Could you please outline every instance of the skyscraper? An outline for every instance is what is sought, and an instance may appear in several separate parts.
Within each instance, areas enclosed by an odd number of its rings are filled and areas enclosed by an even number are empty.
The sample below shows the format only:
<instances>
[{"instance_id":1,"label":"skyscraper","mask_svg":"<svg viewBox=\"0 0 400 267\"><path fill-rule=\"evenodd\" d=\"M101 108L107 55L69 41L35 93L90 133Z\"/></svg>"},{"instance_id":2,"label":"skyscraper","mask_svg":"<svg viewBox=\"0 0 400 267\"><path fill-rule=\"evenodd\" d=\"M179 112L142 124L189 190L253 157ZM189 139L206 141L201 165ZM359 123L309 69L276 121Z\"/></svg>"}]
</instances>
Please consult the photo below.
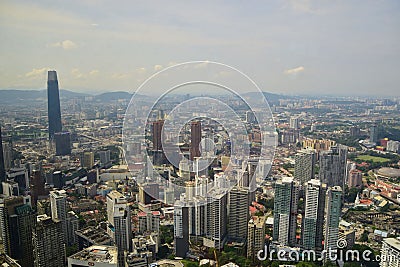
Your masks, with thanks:
<instances>
[{"instance_id":1,"label":"skyscraper","mask_svg":"<svg viewBox=\"0 0 400 267\"><path fill-rule=\"evenodd\" d=\"M48 71L47 91L48 101L48 112L49 134L49 140L53 139L54 133L62 131L61 116L60 104L59 93L59 88L56 71Z\"/></svg>"},{"instance_id":2,"label":"skyscraper","mask_svg":"<svg viewBox=\"0 0 400 267\"><path fill-rule=\"evenodd\" d=\"M6 181L5 165L3 151L2 139L2 135L1 126L0 127L0 190L2 187L1 183ZM2 193L2 190L1 191Z\"/></svg>"},{"instance_id":3,"label":"skyscraper","mask_svg":"<svg viewBox=\"0 0 400 267\"><path fill-rule=\"evenodd\" d=\"M326 194L325 219L324 247L325 250L337 250L337 243L339 232L339 223L341 214L342 194L342 190L340 186L335 186L328 189Z\"/></svg>"},{"instance_id":4,"label":"skyscraper","mask_svg":"<svg viewBox=\"0 0 400 267\"><path fill-rule=\"evenodd\" d=\"M57 220L61 222L62 232L63 236L63 240L65 244L68 244L68 240L67 211L66 191L64 190L57 190L55 191L51 191L50 194L51 212L51 216L53 220Z\"/></svg>"},{"instance_id":5,"label":"skyscraper","mask_svg":"<svg viewBox=\"0 0 400 267\"><path fill-rule=\"evenodd\" d=\"M57 267L65 265L66 258L65 245L63 241L62 224L58 219L53 220L53 219L46 215L38 215L37 218L37 226L34 228L32 242L33 242L34 264L33 266L38 267Z\"/></svg>"},{"instance_id":6,"label":"skyscraper","mask_svg":"<svg viewBox=\"0 0 400 267\"><path fill-rule=\"evenodd\" d=\"M297 205L298 201L299 187L298 182L294 181L292 177L283 177L282 179L277 181L275 185L274 213L273 239L277 241L283 245L290 245L288 246L296 245L296 229L297 225L296 221L297 217Z\"/></svg>"},{"instance_id":7,"label":"skyscraper","mask_svg":"<svg viewBox=\"0 0 400 267\"><path fill-rule=\"evenodd\" d=\"M163 120L160 120L153 122L152 129L153 137L152 135L153 146L153 150L156 151L161 151L162 149L162 130L164 123L164 121Z\"/></svg>"},{"instance_id":8,"label":"skyscraper","mask_svg":"<svg viewBox=\"0 0 400 267\"><path fill-rule=\"evenodd\" d=\"M189 250L189 208L185 206L183 201L177 200L174 206L174 245L175 255L178 257L186 257L186 254Z\"/></svg>"},{"instance_id":9,"label":"skyscraper","mask_svg":"<svg viewBox=\"0 0 400 267\"><path fill-rule=\"evenodd\" d=\"M199 147L201 140L201 122L199 121L193 121L191 124L191 140L190 155L190 159L193 160L194 160L195 157L200 157L201 153L200 152L200 147Z\"/></svg>"},{"instance_id":10,"label":"skyscraper","mask_svg":"<svg viewBox=\"0 0 400 267\"><path fill-rule=\"evenodd\" d=\"M245 241L247 236L247 227L249 216L249 206L248 197L249 193L247 188L235 187L229 192L228 209L228 235L229 239L237 241Z\"/></svg>"},{"instance_id":11,"label":"skyscraper","mask_svg":"<svg viewBox=\"0 0 400 267\"><path fill-rule=\"evenodd\" d=\"M258 251L262 250L264 249L265 237L265 225L266 217L264 216L261 217L253 216L248 223L247 230L248 234L247 235L247 257L253 259L251 260L255 261Z\"/></svg>"},{"instance_id":12,"label":"skyscraper","mask_svg":"<svg viewBox=\"0 0 400 267\"><path fill-rule=\"evenodd\" d=\"M125 258L124 254L126 250L128 253L132 248L131 241L132 243L131 213L126 198L122 194L114 190L107 195L107 213L109 225L109 229L113 230L114 242L118 249L118 267L125 267Z\"/></svg>"},{"instance_id":13,"label":"skyscraper","mask_svg":"<svg viewBox=\"0 0 400 267\"><path fill-rule=\"evenodd\" d=\"M319 178L321 182L327 184L328 187L337 186L343 187L346 179L346 175L347 149L342 146L338 145L339 146L333 146L330 150L326 151L321 151L319 159Z\"/></svg>"},{"instance_id":14,"label":"skyscraper","mask_svg":"<svg viewBox=\"0 0 400 267\"><path fill-rule=\"evenodd\" d=\"M16 197L0 198L0 230L2 242L6 254L19 261L22 266L31 266L33 262L32 243L32 231L35 226L36 220L36 215L27 203L25 198L21 196Z\"/></svg>"},{"instance_id":15,"label":"skyscraper","mask_svg":"<svg viewBox=\"0 0 400 267\"><path fill-rule=\"evenodd\" d=\"M313 179L308 182L305 190L305 213L303 218L302 237L302 244L304 249L309 250L322 250L323 225L324 219L325 200L326 194L326 185L321 183L318 179Z\"/></svg>"},{"instance_id":16,"label":"skyscraper","mask_svg":"<svg viewBox=\"0 0 400 267\"><path fill-rule=\"evenodd\" d=\"M314 178L315 155L315 154L314 150L300 150L295 156L294 174L294 178L302 185L310 180Z\"/></svg>"},{"instance_id":17,"label":"skyscraper","mask_svg":"<svg viewBox=\"0 0 400 267\"><path fill-rule=\"evenodd\" d=\"M221 249L224 245L226 240L227 234L227 196L226 192L217 188L208 194L207 199L207 219L206 236L203 241L204 245L208 247L212 247L216 249Z\"/></svg>"},{"instance_id":18,"label":"skyscraper","mask_svg":"<svg viewBox=\"0 0 400 267\"><path fill-rule=\"evenodd\" d=\"M374 125L370 127L370 141L376 143L378 142L379 129L377 125Z\"/></svg>"},{"instance_id":19,"label":"skyscraper","mask_svg":"<svg viewBox=\"0 0 400 267\"><path fill-rule=\"evenodd\" d=\"M300 128L299 125L299 118L297 117L291 117L290 120L290 128L297 130Z\"/></svg>"},{"instance_id":20,"label":"skyscraper","mask_svg":"<svg viewBox=\"0 0 400 267\"><path fill-rule=\"evenodd\" d=\"M56 155L58 156L62 156L71 154L71 148L70 133L68 132L56 132L55 134L54 132L54 137L56 145Z\"/></svg>"}]
</instances>

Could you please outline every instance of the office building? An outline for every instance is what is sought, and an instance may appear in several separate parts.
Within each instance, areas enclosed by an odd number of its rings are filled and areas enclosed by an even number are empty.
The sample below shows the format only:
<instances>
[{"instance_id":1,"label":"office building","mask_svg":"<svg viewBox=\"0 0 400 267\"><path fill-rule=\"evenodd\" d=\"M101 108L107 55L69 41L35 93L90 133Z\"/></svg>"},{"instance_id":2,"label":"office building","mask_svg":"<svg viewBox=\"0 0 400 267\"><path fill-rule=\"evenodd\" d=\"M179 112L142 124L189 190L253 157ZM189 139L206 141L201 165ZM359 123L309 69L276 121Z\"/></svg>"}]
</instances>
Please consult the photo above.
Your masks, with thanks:
<instances>
[{"instance_id":1,"label":"office building","mask_svg":"<svg viewBox=\"0 0 400 267\"><path fill-rule=\"evenodd\" d=\"M16 197L0 198L0 229L2 244L4 248L4 252L12 258L18 261L23 266L31 266L33 262L32 231L34 229L36 222L36 215L27 201L27 199L21 196Z\"/></svg>"},{"instance_id":2,"label":"office building","mask_svg":"<svg viewBox=\"0 0 400 267\"><path fill-rule=\"evenodd\" d=\"M100 266L101 267L118 267L118 252L117 248L113 246L96 245L84 249L68 257L68 267ZM125 263L123 266L125 267Z\"/></svg>"},{"instance_id":3,"label":"office building","mask_svg":"<svg viewBox=\"0 0 400 267\"><path fill-rule=\"evenodd\" d=\"M195 157L200 157L201 155L200 148L200 144L202 135L201 130L201 122L199 121L194 121L192 122L191 123L191 137L190 156L190 160L194 160Z\"/></svg>"},{"instance_id":4,"label":"office building","mask_svg":"<svg viewBox=\"0 0 400 267\"><path fill-rule=\"evenodd\" d=\"M61 222L57 219L53 220L53 219L46 215L38 215L37 218L37 226L34 228L32 242L33 242L34 264L33 266L38 267L55 267L64 266L66 259L64 239L62 226Z\"/></svg>"},{"instance_id":5,"label":"office building","mask_svg":"<svg viewBox=\"0 0 400 267\"><path fill-rule=\"evenodd\" d=\"M64 244L68 244L68 234L67 213L67 208L66 191L64 190L57 190L55 191L51 191L50 193L51 215L52 219L60 221L61 223L62 232Z\"/></svg>"},{"instance_id":6,"label":"office building","mask_svg":"<svg viewBox=\"0 0 400 267\"><path fill-rule=\"evenodd\" d=\"M315 151L313 150L307 149L309 150L302 150L298 152L295 156L294 174L294 178L298 181L299 181L302 186L307 182L314 178L314 174L315 172L314 168L315 164Z\"/></svg>"},{"instance_id":7,"label":"office building","mask_svg":"<svg viewBox=\"0 0 400 267\"><path fill-rule=\"evenodd\" d=\"M102 167L106 167L110 166L111 161L110 150L106 150L104 151L100 151L99 154L100 160L100 164Z\"/></svg>"},{"instance_id":8,"label":"office building","mask_svg":"<svg viewBox=\"0 0 400 267\"><path fill-rule=\"evenodd\" d=\"M159 120L154 122L153 121L152 129L153 137L152 135L153 147L153 151L161 151L162 149L162 131L164 123L164 121L163 120Z\"/></svg>"},{"instance_id":9,"label":"office building","mask_svg":"<svg viewBox=\"0 0 400 267\"><path fill-rule=\"evenodd\" d=\"M33 170L31 177L31 185L30 185L32 196L32 202L35 207L36 205L36 204L39 198L42 197L47 197L48 194L46 194L45 185L45 178L41 170Z\"/></svg>"},{"instance_id":10,"label":"office building","mask_svg":"<svg viewBox=\"0 0 400 267\"><path fill-rule=\"evenodd\" d=\"M381 260L380 267L396 267L400 266L400 239L398 238L385 238L387 239L383 239L382 243L381 254Z\"/></svg>"},{"instance_id":11,"label":"office building","mask_svg":"<svg viewBox=\"0 0 400 267\"><path fill-rule=\"evenodd\" d=\"M343 187L345 182L346 173L347 173L346 169L347 155L347 149L342 146L338 145L339 146L333 146L330 150L326 151L321 151L319 159L319 178L321 182L327 184L328 187L337 186Z\"/></svg>"},{"instance_id":12,"label":"office building","mask_svg":"<svg viewBox=\"0 0 400 267\"><path fill-rule=\"evenodd\" d=\"M324 232L325 230L324 237L324 249L326 250L330 249L331 250L337 250L337 243L339 232L339 225L341 213L342 195L342 190L340 186L335 186L328 188L326 196L325 205L325 223Z\"/></svg>"},{"instance_id":13,"label":"office building","mask_svg":"<svg viewBox=\"0 0 400 267\"><path fill-rule=\"evenodd\" d=\"M253 111L249 110L247 111L246 112L246 122L249 123L256 123L256 117Z\"/></svg>"},{"instance_id":14,"label":"office building","mask_svg":"<svg viewBox=\"0 0 400 267\"><path fill-rule=\"evenodd\" d=\"M78 241L78 246L79 250L95 245L110 245L112 244L112 240L105 230L100 227L88 226L86 228L80 229L75 232L76 233L76 237Z\"/></svg>"},{"instance_id":15,"label":"office building","mask_svg":"<svg viewBox=\"0 0 400 267\"><path fill-rule=\"evenodd\" d=\"M242 242L246 241L247 233L247 226L249 218L249 206L248 197L249 193L247 188L235 187L229 192L228 209L228 238L235 241Z\"/></svg>"},{"instance_id":16,"label":"office building","mask_svg":"<svg viewBox=\"0 0 400 267\"><path fill-rule=\"evenodd\" d=\"M149 204L150 204L155 200L159 198L159 193L160 195L159 188L159 184L157 183L146 183L139 187L139 202L146 205Z\"/></svg>"},{"instance_id":17,"label":"office building","mask_svg":"<svg viewBox=\"0 0 400 267\"><path fill-rule=\"evenodd\" d=\"M61 116L60 103L59 92L59 88L56 71L48 71L47 91L48 101L48 108L49 138L51 141L53 138L55 133L62 131Z\"/></svg>"},{"instance_id":18,"label":"office building","mask_svg":"<svg viewBox=\"0 0 400 267\"><path fill-rule=\"evenodd\" d=\"M174 250L176 256L184 258L189 250L189 208L185 204L183 200L177 200L174 206Z\"/></svg>"},{"instance_id":19,"label":"office building","mask_svg":"<svg viewBox=\"0 0 400 267\"><path fill-rule=\"evenodd\" d=\"M350 135L351 137L355 137L360 136L360 128L357 126L351 126L349 130Z\"/></svg>"},{"instance_id":20,"label":"office building","mask_svg":"<svg viewBox=\"0 0 400 267\"><path fill-rule=\"evenodd\" d=\"M94 165L94 153L90 151L85 151L82 156L81 163L82 167L86 168L87 169L92 169Z\"/></svg>"},{"instance_id":21,"label":"office building","mask_svg":"<svg viewBox=\"0 0 400 267\"><path fill-rule=\"evenodd\" d=\"M309 250L317 250L321 251L323 248L322 243L324 220L325 201L326 193L326 185L321 183L318 179L313 179L308 181L305 189L305 205L304 207L305 211L302 224L302 245L304 249Z\"/></svg>"},{"instance_id":22,"label":"office building","mask_svg":"<svg viewBox=\"0 0 400 267\"><path fill-rule=\"evenodd\" d=\"M257 259L257 255L258 251L263 250L264 250L265 241L265 237L266 217L264 216L254 216L249 220L247 228L247 257L253 260L253 262Z\"/></svg>"},{"instance_id":23,"label":"office building","mask_svg":"<svg viewBox=\"0 0 400 267\"><path fill-rule=\"evenodd\" d=\"M379 129L377 125L374 125L370 127L370 141L374 143L377 143L378 141L379 133Z\"/></svg>"},{"instance_id":24,"label":"office building","mask_svg":"<svg viewBox=\"0 0 400 267\"><path fill-rule=\"evenodd\" d=\"M56 146L56 155L59 156L70 155L71 153L71 144L70 133L68 132L57 132L55 133L54 134L54 138Z\"/></svg>"},{"instance_id":25,"label":"office building","mask_svg":"<svg viewBox=\"0 0 400 267\"><path fill-rule=\"evenodd\" d=\"M67 236L68 244L69 246L78 244L78 240L76 236L75 232L79 230L79 218L75 213L74 211L69 211L67 214L67 219L66 217L67 223Z\"/></svg>"},{"instance_id":26,"label":"office building","mask_svg":"<svg viewBox=\"0 0 400 267\"><path fill-rule=\"evenodd\" d=\"M273 240L278 241L282 245L288 246L292 246L296 245L296 231L297 225L296 221L297 217L297 208L299 189L299 185L297 181L294 181L292 177L284 177L275 183L274 213L274 217Z\"/></svg>"},{"instance_id":27,"label":"office building","mask_svg":"<svg viewBox=\"0 0 400 267\"><path fill-rule=\"evenodd\" d=\"M114 242L118 249L118 267L124 267L125 263L125 255L124 257L126 251L130 252L131 250L132 233L131 218L131 213L130 208L126 199L122 194L115 190L107 194L107 204L108 228L113 236Z\"/></svg>"}]
</instances>

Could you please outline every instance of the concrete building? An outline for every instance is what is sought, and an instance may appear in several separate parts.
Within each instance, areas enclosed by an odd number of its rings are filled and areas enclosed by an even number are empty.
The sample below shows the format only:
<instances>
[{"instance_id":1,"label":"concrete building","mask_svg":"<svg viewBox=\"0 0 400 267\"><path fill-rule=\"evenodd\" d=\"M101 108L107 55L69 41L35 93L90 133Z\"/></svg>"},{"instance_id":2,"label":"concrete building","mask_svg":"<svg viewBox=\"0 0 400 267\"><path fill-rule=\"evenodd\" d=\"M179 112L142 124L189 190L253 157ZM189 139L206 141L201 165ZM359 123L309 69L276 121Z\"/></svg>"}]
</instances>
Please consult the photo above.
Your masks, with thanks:
<instances>
[{"instance_id":1,"label":"concrete building","mask_svg":"<svg viewBox=\"0 0 400 267\"><path fill-rule=\"evenodd\" d=\"M331 250L337 250L337 242L339 234L339 225L341 213L342 195L342 190L340 186L335 186L334 187L330 187L327 191L325 203L325 218L324 249L326 250L330 249Z\"/></svg>"},{"instance_id":2,"label":"concrete building","mask_svg":"<svg viewBox=\"0 0 400 267\"><path fill-rule=\"evenodd\" d=\"M97 246L92 246L76 253L68 257L68 267L83 266L116 267L118 266L118 251L116 247L112 246L101 246L95 245Z\"/></svg>"},{"instance_id":3,"label":"concrete building","mask_svg":"<svg viewBox=\"0 0 400 267\"><path fill-rule=\"evenodd\" d=\"M381 260L380 267L396 267L400 266L400 239L398 238L385 238L387 239L383 239L381 253Z\"/></svg>"},{"instance_id":4,"label":"concrete building","mask_svg":"<svg viewBox=\"0 0 400 267\"><path fill-rule=\"evenodd\" d=\"M65 245L63 241L62 223L57 219L53 219L46 215L37 216L37 225L33 232L33 239L34 265L36 267L54 267L65 266L66 258Z\"/></svg>"},{"instance_id":5,"label":"concrete building","mask_svg":"<svg viewBox=\"0 0 400 267\"><path fill-rule=\"evenodd\" d=\"M227 203L228 197L226 192L222 189L213 189L207 197L207 203L206 214L207 220L206 233L206 237L203 238L203 242L204 246L208 247L212 247L216 249L222 249L226 241L227 235L227 225L228 221L227 212Z\"/></svg>"},{"instance_id":6,"label":"concrete building","mask_svg":"<svg viewBox=\"0 0 400 267\"><path fill-rule=\"evenodd\" d=\"M330 150L321 152L319 158L319 178L321 182L327 184L328 187L337 186L344 187L345 179L346 175L347 149L340 145L338 146L333 146Z\"/></svg>"},{"instance_id":7,"label":"concrete building","mask_svg":"<svg viewBox=\"0 0 400 267\"><path fill-rule=\"evenodd\" d=\"M141 234L154 232L159 233L160 229L160 212L158 211L151 211L147 212L139 212L138 215L138 233Z\"/></svg>"},{"instance_id":8,"label":"concrete building","mask_svg":"<svg viewBox=\"0 0 400 267\"><path fill-rule=\"evenodd\" d=\"M191 123L191 137L190 156L190 160L194 160L195 157L200 157L201 153L200 152L200 147L199 147L201 140L202 135L201 130L201 122L199 121L194 121L192 122Z\"/></svg>"},{"instance_id":9,"label":"concrete building","mask_svg":"<svg viewBox=\"0 0 400 267\"><path fill-rule=\"evenodd\" d=\"M247 257L252 259L254 262L257 258L257 254L259 250L264 250L265 238L266 217L264 216L259 217L255 216L254 216L249 220L247 230Z\"/></svg>"},{"instance_id":10,"label":"concrete building","mask_svg":"<svg viewBox=\"0 0 400 267\"><path fill-rule=\"evenodd\" d=\"M289 123L290 128L293 129L297 130L300 129L299 117L291 117Z\"/></svg>"},{"instance_id":11,"label":"concrete building","mask_svg":"<svg viewBox=\"0 0 400 267\"><path fill-rule=\"evenodd\" d=\"M118 267L124 267L125 261L124 257L125 251L130 252L132 247L131 243L132 237L131 214L130 208L125 197L119 192L114 190L107 195L107 206L108 226L108 230L114 238L114 242L118 249Z\"/></svg>"},{"instance_id":12,"label":"concrete building","mask_svg":"<svg viewBox=\"0 0 400 267\"><path fill-rule=\"evenodd\" d=\"M54 138L56 146L56 155L58 156L62 156L71 154L71 142L70 133L68 132L57 132L55 133L54 134Z\"/></svg>"},{"instance_id":13,"label":"concrete building","mask_svg":"<svg viewBox=\"0 0 400 267\"><path fill-rule=\"evenodd\" d=\"M11 257L19 262L23 266L31 266L33 262L32 231L36 224L36 215L29 204L26 203L24 197L20 196L16 197L0 198L0 231L4 252Z\"/></svg>"},{"instance_id":14,"label":"concrete building","mask_svg":"<svg viewBox=\"0 0 400 267\"><path fill-rule=\"evenodd\" d=\"M273 239L283 245L296 245L296 231L297 225L296 221L297 213L297 207L299 190L299 186L298 182L294 181L292 177L285 177L275 183L275 187L274 210L274 218Z\"/></svg>"},{"instance_id":15,"label":"concrete building","mask_svg":"<svg viewBox=\"0 0 400 267\"><path fill-rule=\"evenodd\" d=\"M247 188L235 187L229 192L228 209L228 238L235 241L244 242L247 237L247 226L249 218L249 208L248 197L249 193Z\"/></svg>"},{"instance_id":16,"label":"concrete building","mask_svg":"<svg viewBox=\"0 0 400 267\"><path fill-rule=\"evenodd\" d=\"M311 179L307 184L305 191L305 205L304 207L305 211L303 219L302 232L302 247L307 250L322 250L323 248L322 242L323 234L324 213L325 205L326 189L326 185L321 183L318 179Z\"/></svg>"},{"instance_id":17,"label":"concrete building","mask_svg":"<svg viewBox=\"0 0 400 267\"><path fill-rule=\"evenodd\" d=\"M64 190L58 190L54 191L50 191L51 216L53 220L58 220L61 222L63 239L65 244L68 244L68 235L67 214L67 208L66 191Z\"/></svg>"},{"instance_id":18,"label":"concrete building","mask_svg":"<svg viewBox=\"0 0 400 267\"><path fill-rule=\"evenodd\" d=\"M387 142L387 151L393 152L396 153L400 153L400 143L399 141L395 141L391 140Z\"/></svg>"},{"instance_id":19,"label":"concrete building","mask_svg":"<svg viewBox=\"0 0 400 267\"><path fill-rule=\"evenodd\" d=\"M315 151L310 149L306 149L298 152L295 156L294 174L294 178L298 181L299 181L302 186L307 182L314 178L315 168Z\"/></svg>"},{"instance_id":20,"label":"concrete building","mask_svg":"<svg viewBox=\"0 0 400 267\"><path fill-rule=\"evenodd\" d=\"M189 250L189 209L185 204L183 200L177 200L174 206L174 250L176 256L184 258Z\"/></svg>"},{"instance_id":21,"label":"concrete building","mask_svg":"<svg viewBox=\"0 0 400 267\"><path fill-rule=\"evenodd\" d=\"M82 157L81 162L81 166L85 168L89 169L93 168L94 164L94 153L90 151L86 151L85 153L84 151Z\"/></svg>"},{"instance_id":22,"label":"concrete building","mask_svg":"<svg viewBox=\"0 0 400 267\"><path fill-rule=\"evenodd\" d=\"M355 170L351 170L348 175L348 186L349 188L356 187L361 187L362 185L362 172L360 170L356 170L355 168Z\"/></svg>"}]
</instances>

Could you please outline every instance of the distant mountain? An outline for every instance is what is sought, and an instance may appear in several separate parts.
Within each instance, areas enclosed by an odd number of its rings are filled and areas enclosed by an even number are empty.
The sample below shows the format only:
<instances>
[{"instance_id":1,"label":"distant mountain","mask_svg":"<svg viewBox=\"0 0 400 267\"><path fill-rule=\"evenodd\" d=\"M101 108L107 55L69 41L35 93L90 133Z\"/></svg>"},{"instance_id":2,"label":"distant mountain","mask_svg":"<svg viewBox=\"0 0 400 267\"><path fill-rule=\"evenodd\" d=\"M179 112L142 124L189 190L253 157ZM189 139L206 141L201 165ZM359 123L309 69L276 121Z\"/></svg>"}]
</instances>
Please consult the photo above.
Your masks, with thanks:
<instances>
[{"instance_id":1,"label":"distant mountain","mask_svg":"<svg viewBox=\"0 0 400 267\"><path fill-rule=\"evenodd\" d=\"M30 103L35 102L41 102L46 101L47 97L47 92L44 88L44 90L0 90L0 104L14 104L30 102ZM60 91L60 99L67 98L69 99L74 98L80 98L89 95L62 89Z\"/></svg>"},{"instance_id":2,"label":"distant mountain","mask_svg":"<svg viewBox=\"0 0 400 267\"><path fill-rule=\"evenodd\" d=\"M270 105L273 104L279 104L279 100L284 99L292 99L293 97L285 95L276 94L267 92L263 92L264 95L266 99ZM253 97L257 97L259 96L257 92L251 92L243 94L244 96Z\"/></svg>"},{"instance_id":3,"label":"distant mountain","mask_svg":"<svg viewBox=\"0 0 400 267\"><path fill-rule=\"evenodd\" d=\"M132 96L133 95L129 93L124 91L119 91L115 92L109 92L103 93L99 95L94 96L94 101L101 102L106 102L118 100L122 99L129 100L130 100Z\"/></svg>"}]
</instances>

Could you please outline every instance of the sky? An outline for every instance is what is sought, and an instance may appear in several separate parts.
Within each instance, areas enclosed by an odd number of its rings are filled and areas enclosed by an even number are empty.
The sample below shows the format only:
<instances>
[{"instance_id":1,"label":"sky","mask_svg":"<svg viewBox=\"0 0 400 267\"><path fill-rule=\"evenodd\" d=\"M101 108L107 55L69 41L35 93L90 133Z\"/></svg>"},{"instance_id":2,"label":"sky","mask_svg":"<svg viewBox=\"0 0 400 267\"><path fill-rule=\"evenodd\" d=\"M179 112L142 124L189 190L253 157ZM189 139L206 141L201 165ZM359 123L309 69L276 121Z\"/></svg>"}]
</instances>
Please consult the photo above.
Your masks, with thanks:
<instances>
[{"instance_id":1,"label":"sky","mask_svg":"<svg viewBox=\"0 0 400 267\"><path fill-rule=\"evenodd\" d=\"M57 70L61 88L78 92L97 93L108 91L134 91L144 80L163 68L179 63L196 60L206 60L219 62L233 66L250 76L262 90L279 94L298 95L362 95L400 96L400 0L354 0L332 1L325 0L217 1L108 1L86 0L56 1L52 0L24 1L12 1L2 0L0 4L0 89L44 89L46 85L46 74L49 69Z\"/></svg>"}]
</instances>

